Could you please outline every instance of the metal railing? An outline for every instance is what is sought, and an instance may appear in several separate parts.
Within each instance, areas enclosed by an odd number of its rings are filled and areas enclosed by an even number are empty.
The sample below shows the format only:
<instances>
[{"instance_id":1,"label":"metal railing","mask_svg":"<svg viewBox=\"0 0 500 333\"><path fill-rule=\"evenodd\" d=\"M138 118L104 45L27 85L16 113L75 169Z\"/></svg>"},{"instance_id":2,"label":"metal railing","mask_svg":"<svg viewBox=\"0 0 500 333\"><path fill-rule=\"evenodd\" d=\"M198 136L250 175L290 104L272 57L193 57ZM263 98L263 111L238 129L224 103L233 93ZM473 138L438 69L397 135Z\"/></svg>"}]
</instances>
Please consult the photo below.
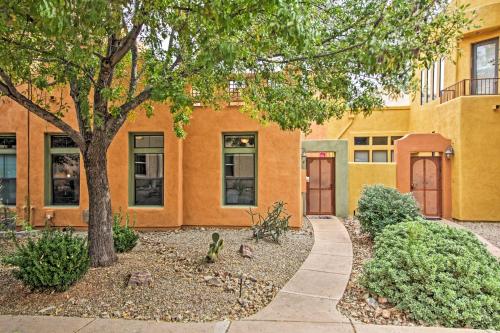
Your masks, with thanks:
<instances>
[{"instance_id":1,"label":"metal railing","mask_svg":"<svg viewBox=\"0 0 500 333\"><path fill-rule=\"evenodd\" d=\"M499 95L499 78L485 78L483 79L465 79L456 83L451 86L441 90L440 95L440 103L444 103L459 97L463 96L486 95Z\"/></svg>"}]
</instances>

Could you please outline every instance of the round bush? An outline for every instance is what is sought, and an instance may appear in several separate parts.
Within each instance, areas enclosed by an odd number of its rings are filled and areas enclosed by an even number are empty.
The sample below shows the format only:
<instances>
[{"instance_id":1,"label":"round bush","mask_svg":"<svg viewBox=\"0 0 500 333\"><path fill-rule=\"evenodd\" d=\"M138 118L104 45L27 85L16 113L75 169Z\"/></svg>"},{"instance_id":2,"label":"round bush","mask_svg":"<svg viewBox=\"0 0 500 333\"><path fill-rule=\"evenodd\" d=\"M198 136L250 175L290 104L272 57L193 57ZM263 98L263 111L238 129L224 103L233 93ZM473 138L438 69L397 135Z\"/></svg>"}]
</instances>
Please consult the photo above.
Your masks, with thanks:
<instances>
[{"instance_id":1,"label":"round bush","mask_svg":"<svg viewBox=\"0 0 500 333\"><path fill-rule=\"evenodd\" d=\"M399 223L406 221L414 220L420 216L418 204L411 193L403 194L393 188L386 187L382 185L371 185L363 188L358 204L357 217L361 224L363 231L367 232L374 238L385 226Z\"/></svg>"},{"instance_id":2,"label":"round bush","mask_svg":"<svg viewBox=\"0 0 500 333\"><path fill-rule=\"evenodd\" d=\"M438 324L450 327L464 327L500 329L500 262L490 254L471 232L457 229L435 222L405 222L385 228L375 239L374 258L366 264L360 281L370 292L386 298L400 309L408 311L415 319L431 324Z\"/></svg>"},{"instance_id":3,"label":"round bush","mask_svg":"<svg viewBox=\"0 0 500 333\"><path fill-rule=\"evenodd\" d=\"M90 264L87 242L84 238L73 235L72 232L50 231L44 231L38 240L31 239L24 245L17 245L17 249L14 254L4 259L6 263L18 267L14 271L15 277L19 279L26 285L34 290L43 290L47 289L59 291L67 290L70 286L84 276L88 269Z\"/></svg>"}]
</instances>

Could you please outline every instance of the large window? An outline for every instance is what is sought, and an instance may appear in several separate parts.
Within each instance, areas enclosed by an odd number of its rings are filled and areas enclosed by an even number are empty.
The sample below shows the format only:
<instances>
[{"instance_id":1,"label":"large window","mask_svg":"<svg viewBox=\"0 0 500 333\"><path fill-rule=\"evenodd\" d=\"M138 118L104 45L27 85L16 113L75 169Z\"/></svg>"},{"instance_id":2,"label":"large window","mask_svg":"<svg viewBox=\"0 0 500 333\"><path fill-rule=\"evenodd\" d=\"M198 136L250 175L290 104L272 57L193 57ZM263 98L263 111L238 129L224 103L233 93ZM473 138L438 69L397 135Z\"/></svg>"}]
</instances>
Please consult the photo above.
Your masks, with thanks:
<instances>
[{"instance_id":1,"label":"large window","mask_svg":"<svg viewBox=\"0 0 500 333\"><path fill-rule=\"evenodd\" d=\"M141 135L132 135L133 181L133 205L140 206L162 206L164 203L164 183L163 179L164 159L163 151L164 145L164 139L163 135L153 134Z\"/></svg>"},{"instance_id":2,"label":"large window","mask_svg":"<svg viewBox=\"0 0 500 333\"><path fill-rule=\"evenodd\" d=\"M256 163L257 139L256 134L223 134L223 152L224 174L224 182L223 186L224 192L224 205L256 205Z\"/></svg>"},{"instance_id":3,"label":"large window","mask_svg":"<svg viewBox=\"0 0 500 333\"><path fill-rule=\"evenodd\" d=\"M49 175L50 190L48 194L48 202L52 205L79 205L80 179L80 156L78 148L71 138L67 136L57 135L50 135L48 161L50 166Z\"/></svg>"},{"instance_id":4,"label":"large window","mask_svg":"<svg viewBox=\"0 0 500 333\"><path fill-rule=\"evenodd\" d=\"M473 44L472 75L472 80L471 84L472 94L497 94L498 62L498 38L485 41L479 43Z\"/></svg>"},{"instance_id":5,"label":"large window","mask_svg":"<svg viewBox=\"0 0 500 333\"><path fill-rule=\"evenodd\" d=\"M15 205L16 203L16 136L0 136L0 203L4 205Z\"/></svg>"},{"instance_id":6,"label":"large window","mask_svg":"<svg viewBox=\"0 0 500 333\"><path fill-rule=\"evenodd\" d=\"M354 162L363 163L383 163L394 162L394 151L395 141L401 139L403 136L398 133L387 133L387 135L379 135L373 136L363 135L353 137L354 145L353 154L351 158ZM388 135L390 134L399 134L397 135Z\"/></svg>"}]
</instances>

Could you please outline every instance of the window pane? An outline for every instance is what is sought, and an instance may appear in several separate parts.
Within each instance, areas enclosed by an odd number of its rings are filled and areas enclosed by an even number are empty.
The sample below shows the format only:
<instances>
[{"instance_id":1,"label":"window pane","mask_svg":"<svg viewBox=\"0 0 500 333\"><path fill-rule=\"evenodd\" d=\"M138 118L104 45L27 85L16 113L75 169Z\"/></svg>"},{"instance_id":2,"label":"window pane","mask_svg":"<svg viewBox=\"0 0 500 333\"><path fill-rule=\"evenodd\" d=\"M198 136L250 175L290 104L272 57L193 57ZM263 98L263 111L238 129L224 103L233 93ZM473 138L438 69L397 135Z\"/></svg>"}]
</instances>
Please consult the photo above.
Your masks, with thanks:
<instances>
[{"instance_id":1,"label":"window pane","mask_svg":"<svg viewBox=\"0 0 500 333\"><path fill-rule=\"evenodd\" d=\"M0 178L16 178L16 155L2 155L4 154L0 155Z\"/></svg>"},{"instance_id":2,"label":"window pane","mask_svg":"<svg viewBox=\"0 0 500 333\"><path fill-rule=\"evenodd\" d=\"M421 74L420 89L421 101L421 105L423 105L425 101L425 96L426 78L426 72L425 70L421 70Z\"/></svg>"},{"instance_id":3,"label":"window pane","mask_svg":"<svg viewBox=\"0 0 500 333\"><path fill-rule=\"evenodd\" d=\"M255 146L255 136L253 135L224 135L224 147L227 148L254 148Z\"/></svg>"},{"instance_id":4,"label":"window pane","mask_svg":"<svg viewBox=\"0 0 500 333\"><path fill-rule=\"evenodd\" d=\"M11 179L3 178L5 179L0 179L0 203L4 205L15 205L16 203L16 179Z\"/></svg>"},{"instance_id":5,"label":"window pane","mask_svg":"<svg viewBox=\"0 0 500 333\"><path fill-rule=\"evenodd\" d=\"M433 64L433 99L434 99L439 96L439 77L438 79L439 71L439 62L437 62Z\"/></svg>"},{"instance_id":6,"label":"window pane","mask_svg":"<svg viewBox=\"0 0 500 333\"><path fill-rule=\"evenodd\" d=\"M441 58L440 63L440 75L439 73L440 81L440 87L439 89L440 91L444 89L445 69L445 62L444 58Z\"/></svg>"},{"instance_id":7,"label":"window pane","mask_svg":"<svg viewBox=\"0 0 500 333\"><path fill-rule=\"evenodd\" d=\"M76 144L70 137L66 136L57 135L53 135L52 137L51 135L51 148L77 148Z\"/></svg>"},{"instance_id":8,"label":"window pane","mask_svg":"<svg viewBox=\"0 0 500 333\"><path fill-rule=\"evenodd\" d=\"M255 179L225 179L225 204L232 205L230 204L241 205L255 205Z\"/></svg>"},{"instance_id":9,"label":"window pane","mask_svg":"<svg viewBox=\"0 0 500 333\"><path fill-rule=\"evenodd\" d=\"M388 143L388 137L382 136L384 137L373 137L372 140L372 144L375 145L387 145Z\"/></svg>"},{"instance_id":10,"label":"window pane","mask_svg":"<svg viewBox=\"0 0 500 333\"><path fill-rule=\"evenodd\" d=\"M354 140L354 144L357 145L369 145L369 137L355 137Z\"/></svg>"},{"instance_id":11,"label":"window pane","mask_svg":"<svg viewBox=\"0 0 500 333\"><path fill-rule=\"evenodd\" d=\"M254 177L255 165L254 154L225 154L225 178L238 177Z\"/></svg>"},{"instance_id":12,"label":"window pane","mask_svg":"<svg viewBox=\"0 0 500 333\"><path fill-rule=\"evenodd\" d=\"M391 139L391 145L394 145L396 140L398 140L402 138L404 136L392 136Z\"/></svg>"},{"instance_id":13,"label":"window pane","mask_svg":"<svg viewBox=\"0 0 500 333\"><path fill-rule=\"evenodd\" d=\"M143 179L135 178L135 205L163 205L163 178L157 179Z\"/></svg>"},{"instance_id":14,"label":"window pane","mask_svg":"<svg viewBox=\"0 0 500 333\"><path fill-rule=\"evenodd\" d=\"M393 162L394 162L394 150L390 150L392 151L390 153L391 157L390 161Z\"/></svg>"},{"instance_id":15,"label":"window pane","mask_svg":"<svg viewBox=\"0 0 500 333\"><path fill-rule=\"evenodd\" d=\"M79 164L79 154L52 154L52 204L67 205L77 205L79 202L79 171L80 173Z\"/></svg>"},{"instance_id":16,"label":"window pane","mask_svg":"<svg viewBox=\"0 0 500 333\"><path fill-rule=\"evenodd\" d=\"M387 151L383 150L385 151L373 151L372 154L372 162L387 162L388 160L388 156Z\"/></svg>"},{"instance_id":17,"label":"window pane","mask_svg":"<svg viewBox=\"0 0 500 333\"><path fill-rule=\"evenodd\" d=\"M0 149L15 149L16 147L16 138L15 136L9 137L4 136L0 137Z\"/></svg>"},{"instance_id":18,"label":"window pane","mask_svg":"<svg viewBox=\"0 0 500 333\"><path fill-rule=\"evenodd\" d=\"M135 172L135 205L163 205L163 169L164 165L163 160L163 154L134 154Z\"/></svg>"},{"instance_id":19,"label":"window pane","mask_svg":"<svg viewBox=\"0 0 500 333\"><path fill-rule=\"evenodd\" d=\"M474 79L491 78L496 78L497 76L496 66L497 62L496 44L495 40L488 43L480 44L474 46Z\"/></svg>"},{"instance_id":20,"label":"window pane","mask_svg":"<svg viewBox=\"0 0 500 333\"><path fill-rule=\"evenodd\" d=\"M355 151L354 154L354 161L357 162L369 162L369 152L367 151Z\"/></svg>"},{"instance_id":21,"label":"window pane","mask_svg":"<svg viewBox=\"0 0 500 333\"><path fill-rule=\"evenodd\" d=\"M137 148L163 148L164 145L163 140L163 135L138 135L134 136L134 147Z\"/></svg>"}]
</instances>

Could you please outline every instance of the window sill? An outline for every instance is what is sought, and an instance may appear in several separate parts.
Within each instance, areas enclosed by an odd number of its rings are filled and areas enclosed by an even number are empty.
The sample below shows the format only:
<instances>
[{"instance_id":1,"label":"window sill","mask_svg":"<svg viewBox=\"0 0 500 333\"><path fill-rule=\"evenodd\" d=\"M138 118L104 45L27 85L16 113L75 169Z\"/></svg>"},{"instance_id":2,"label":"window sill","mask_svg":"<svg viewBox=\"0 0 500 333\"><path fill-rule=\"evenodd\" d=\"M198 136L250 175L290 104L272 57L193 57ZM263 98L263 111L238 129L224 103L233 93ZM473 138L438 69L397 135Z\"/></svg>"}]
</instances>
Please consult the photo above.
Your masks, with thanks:
<instances>
[{"instance_id":1,"label":"window sill","mask_svg":"<svg viewBox=\"0 0 500 333\"><path fill-rule=\"evenodd\" d=\"M257 209L258 207L259 206L251 205L224 205L220 206L223 208L236 209L248 209L252 208L253 209Z\"/></svg>"},{"instance_id":2,"label":"window sill","mask_svg":"<svg viewBox=\"0 0 500 333\"><path fill-rule=\"evenodd\" d=\"M79 209L80 207L80 205L47 205L42 207L45 209Z\"/></svg>"},{"instance_id":3,"label":"window sill","mask_svg":"<svg viewBox=\"0 0 500 333\"><path fill-rule=\"evenodd\" d=\"M166 206L150 205L135 205L127 207L130 209L164 209L165 207Z\"/></svg>"}]
</instances>

